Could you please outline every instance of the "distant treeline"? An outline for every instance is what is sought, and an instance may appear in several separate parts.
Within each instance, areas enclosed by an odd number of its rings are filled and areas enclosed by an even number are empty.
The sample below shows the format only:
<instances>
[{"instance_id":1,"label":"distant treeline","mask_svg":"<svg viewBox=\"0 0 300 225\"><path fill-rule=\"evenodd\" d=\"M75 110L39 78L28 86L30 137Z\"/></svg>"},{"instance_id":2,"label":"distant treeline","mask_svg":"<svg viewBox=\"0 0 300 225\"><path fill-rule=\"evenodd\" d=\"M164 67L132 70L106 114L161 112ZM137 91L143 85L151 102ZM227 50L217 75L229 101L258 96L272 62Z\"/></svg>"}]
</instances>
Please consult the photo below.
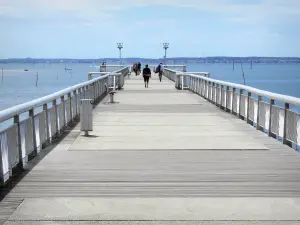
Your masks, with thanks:
<instances>
[{"instance_id":1,"label":"distant treeline","mask_svg":"<svg viewBox=\"0 0 300 225\"><path fill-rule=\"evenodd\" d=\"M234 62L239 63L239 62L250 63L250 62L257 63L300 63L300 57L236 57L218 56L213 57L180 57L168 58L166 59L167 63L186 63L190 62L203 63L230 63ZM10 58L8 59L0 59L0 63L85 63L98 64L103 62L112 63L116 63L116 64L120 63L118 58L110 58L88 59L81 59L59 58L55 59L41 58ZM121 62L128 63L139 61L144 62L157 63L165 59L139 58L123 58Z\"/></svg>"}]
</instances>

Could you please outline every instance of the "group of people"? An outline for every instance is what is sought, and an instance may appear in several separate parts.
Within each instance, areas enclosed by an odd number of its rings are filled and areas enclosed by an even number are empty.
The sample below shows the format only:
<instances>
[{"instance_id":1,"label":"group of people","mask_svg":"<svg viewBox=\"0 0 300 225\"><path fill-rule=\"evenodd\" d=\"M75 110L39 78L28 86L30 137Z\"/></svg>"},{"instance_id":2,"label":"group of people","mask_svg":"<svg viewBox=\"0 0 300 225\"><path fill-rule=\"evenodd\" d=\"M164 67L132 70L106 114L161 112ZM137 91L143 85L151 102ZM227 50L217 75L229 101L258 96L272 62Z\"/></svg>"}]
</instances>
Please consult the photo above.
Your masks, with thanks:
<instances>
[{"instance_id":1,"label":"group of people","mask_svg":"<svg viewBox=\"0 0 300 225\"><path fill-rule=\"evenodd\" d=\"M140 74L141 72L141 63L140 62L136 62L135 64L134 62L132 69L133 67L133 71L136 75L136 76Z\"/></svg>"},{"instance_id":2,"label":"group of people","mask_svg":"<svg viewBox=\"0 0 300 225\"><path fill-rule=\"evenodd\" d=\"M143 70L142 74L144 79L145 87L146 88L148 88L149 82L150 77L151 79L151 71L148 65L149 64L146 64L144 69ZM157 73L158 73L160 82L161 82L163 73L164 71L164 66L162 62L156 67L154 72Z\"/></svg>"}]
</instances>

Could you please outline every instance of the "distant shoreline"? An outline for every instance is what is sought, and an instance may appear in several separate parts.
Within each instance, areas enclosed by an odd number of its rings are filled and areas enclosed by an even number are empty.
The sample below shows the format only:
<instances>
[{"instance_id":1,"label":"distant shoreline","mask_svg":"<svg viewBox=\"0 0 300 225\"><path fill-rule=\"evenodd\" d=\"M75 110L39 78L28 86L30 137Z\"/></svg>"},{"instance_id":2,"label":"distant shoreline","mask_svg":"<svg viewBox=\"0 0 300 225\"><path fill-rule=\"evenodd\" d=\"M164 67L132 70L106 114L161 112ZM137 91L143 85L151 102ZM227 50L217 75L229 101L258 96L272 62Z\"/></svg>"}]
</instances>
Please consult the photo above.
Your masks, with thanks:
<instances>
[{"instance_id":1,"label":"distant shoreline","mask_svg":"<svg viewBox=\"0 0 300 225\"><path fill-rule=\"evenodd\" d=\"M157 63L161 61L165 61L170 64L177 63L175 64L190 63L231 63L235 62L236 63L274 63L300 63L300 57L236 57L218 56L213 57L176 57L164 59L158 58L159 59L147 58L122 58L123 63L129 63L137 61L146 62ZM63 63L61 64L68 63L81 63L100 64L104 61L111 64L119 64L119 58L109 58L87 59L65 58L11 58L7 59L0 59L0 63L30 63L34 64L39 63Z\"/></svg>"}]
</instances>

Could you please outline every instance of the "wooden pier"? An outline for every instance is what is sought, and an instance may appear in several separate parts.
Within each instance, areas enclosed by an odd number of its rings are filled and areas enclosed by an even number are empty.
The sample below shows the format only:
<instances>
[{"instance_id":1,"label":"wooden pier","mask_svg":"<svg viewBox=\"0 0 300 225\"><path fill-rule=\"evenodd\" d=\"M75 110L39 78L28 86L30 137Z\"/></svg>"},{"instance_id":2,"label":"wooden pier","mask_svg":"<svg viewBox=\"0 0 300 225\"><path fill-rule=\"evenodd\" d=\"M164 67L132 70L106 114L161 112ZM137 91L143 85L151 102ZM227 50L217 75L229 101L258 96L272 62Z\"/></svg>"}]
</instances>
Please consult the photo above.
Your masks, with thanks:
<instances>
[{"instance_id":1,"label":"wooden pier","mask_svg":"<svg viewBox=\"0 0 300 225\"><path fill-rule=\"evenodd\" d=\"M47 154L39 156L30 164L36 164L26 176L5 196L0 204L0 224L13 225L21 225L60 224L65 225L82 224L115 224L119 225L156 224L169 225L174 224L229 225L276 224L295 225L300 223L300 153L255 129L235 116L222 110L191 91L175 89L174 82L166 78L159 82L157 75L153 74L148 89L144 87L142 76L131 75L125 82L124 88L115 94L115 104L109 104L107 96L97 105L93 112L93 130L87 138L80 133L79 124L70 131L58 144L49 146L46 150Z\"/></svg>"}]
</instances>

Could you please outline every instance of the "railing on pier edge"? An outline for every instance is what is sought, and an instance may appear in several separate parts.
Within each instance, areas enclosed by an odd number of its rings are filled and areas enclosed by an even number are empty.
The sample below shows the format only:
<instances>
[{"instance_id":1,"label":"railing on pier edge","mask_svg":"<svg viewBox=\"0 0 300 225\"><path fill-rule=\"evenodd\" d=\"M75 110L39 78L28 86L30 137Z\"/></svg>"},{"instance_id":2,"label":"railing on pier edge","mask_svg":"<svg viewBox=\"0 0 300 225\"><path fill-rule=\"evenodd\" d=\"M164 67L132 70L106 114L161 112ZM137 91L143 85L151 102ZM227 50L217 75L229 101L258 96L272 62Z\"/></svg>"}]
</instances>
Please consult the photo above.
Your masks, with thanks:
<instances>
[{"instance_id":1,"label":"railing on pier edge","mask_svg":"<svg viewBox=\"0 0 300 225\"><path fill-rule=\"evenodd\" d=\"M275 138L285 144L297 150L299 149L300 139L300 114L294 110L290 109L293 107L300 107L300 99L295 97L274 93L254 88L249 86L208 78L209 73L205 72L193 74L193 72L185 73L168 69L165 69L164 75L175 82L175 87L178 89L187 89L201 96L225 111L231 113L244 120L249 124L253 126L258 130L265 132L269 136Z\"/></svg>"},{"instance_id":2,"label":"railing on pier edge","mask_svg":"<svg viewBox=\"0 0 300 225\"><path fill-rule=\"evenodd\" d=\"M94 79L81 83L32 101L22 104L0 111L0 124L13 119L13 123L3 130L0 129L0 186L5 184L11 177L14 169L25 169L28 161L34 157L55 139L63 133L69 125L77 121L80 114L80 99L92 99L92 103L95 104L101 100L107 93L110 86L116 86L121 78L117 78L113 84L109 80L114 77L126 76L129 72L129 67L124 67L112 73L108 73ZM24 119L21 117L26 114Z\"/></svg>"},{"instance_id":3,"label":"railing on pier edge","mask_svg":"<svg viewBox=\"0 0 300 225\"><path fill-rule=\"evenodd\" d=\"M100 65L100 73L112 72L124 67L124 65L119 65L109 64L107 65ZM163 66L166 68L179 70L183 70L181 71L186 72L186 65L179 65L173 64L175 65L169 64ZM154 68L153 69L154 72L157 66L157 65L148 64L149 69L150 68ZM133 72L133 67L132 65L128 65L128 68L129 66L131 72Z\"/></svg>"}]
</instances>

